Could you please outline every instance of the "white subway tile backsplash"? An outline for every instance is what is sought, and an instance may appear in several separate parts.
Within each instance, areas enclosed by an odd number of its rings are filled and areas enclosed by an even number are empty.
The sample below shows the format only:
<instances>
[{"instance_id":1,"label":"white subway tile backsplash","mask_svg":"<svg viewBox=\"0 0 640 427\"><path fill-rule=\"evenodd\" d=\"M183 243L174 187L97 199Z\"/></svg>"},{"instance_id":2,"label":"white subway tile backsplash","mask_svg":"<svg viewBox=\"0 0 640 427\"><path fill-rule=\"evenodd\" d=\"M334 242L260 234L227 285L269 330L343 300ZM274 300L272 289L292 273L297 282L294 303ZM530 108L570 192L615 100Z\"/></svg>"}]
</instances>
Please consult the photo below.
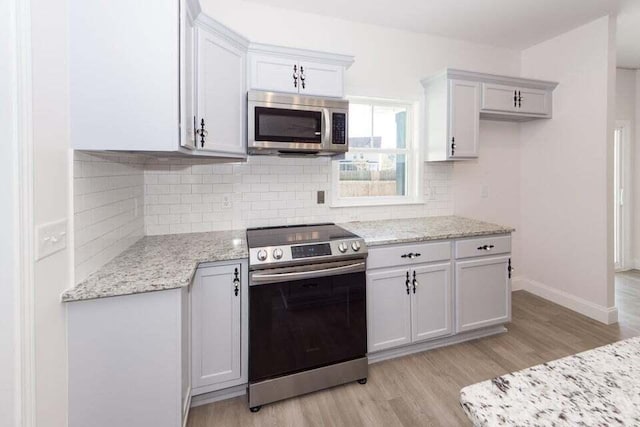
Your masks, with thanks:
<instances>
[{"instance_id":1,"label":"white subway tile backsplash","mask_svg":"<svg viewBox=\"0 0 640 427\"><path fill-rule=\"evenodd\" d=\"M144 235L145 221L143 209L145 204L144 191L145 176L144 171L144 160L143 156L120 154L74 152L74 191L75 281L79 282L120 253ZM157 206L157 199L148 198L150 205Z\"/></svg>"},{"instance_id":2,"label":"white subway tile backsplash","mask_svg":"<svg viewBox=\"0 0 640 427\"><path fill-rule=\"evenodd\" d=\"M323 158L286 158L253 156L245 163L229 164L211 163L198 159L179 159L177 164L166 165L150 158L145 167L145 216L146 234L151 235L157 234L247 228L245 227L330 221L338 222L424 216L449 215L453 214L452 187L452 165L426 163L424 168L423 187L426 195L429 188L431 199L422 204L387 207L374 207L329 208L328 204L317 205L316 200L316 191L324 191L328 203L330 188L330 160ZM233 205L229 208L222 208L225 195L229 197ZM163 206L167 204L171 205L168 212ZM178 201L174 197L176 192L180 193ZM178 178L180 184L164 184L175 183ZM168 191L163 185L170 185ZM179 221L174 215L180 215Z\"/></svg>"}]
</instances>

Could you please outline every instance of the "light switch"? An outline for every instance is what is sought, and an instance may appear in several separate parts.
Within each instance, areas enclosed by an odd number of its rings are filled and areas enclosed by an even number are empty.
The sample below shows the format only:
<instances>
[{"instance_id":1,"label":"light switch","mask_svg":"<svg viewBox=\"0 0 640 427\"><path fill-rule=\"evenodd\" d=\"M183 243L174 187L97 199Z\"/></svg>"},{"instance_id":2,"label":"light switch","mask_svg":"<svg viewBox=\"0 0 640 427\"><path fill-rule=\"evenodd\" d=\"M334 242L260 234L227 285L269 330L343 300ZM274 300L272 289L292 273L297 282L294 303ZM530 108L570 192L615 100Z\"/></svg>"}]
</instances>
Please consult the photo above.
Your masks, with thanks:
<instances>
[{"instance_id":1,"label":"light switch","mask_svg":"<svg viewBox=\"0 0 640 427\"><path fill-rule=\"evenodd\" d=\"M36 260L42 259L66 248L67 244L67 219L40 225L36 229Z\"/></svg>"}]
</instances>

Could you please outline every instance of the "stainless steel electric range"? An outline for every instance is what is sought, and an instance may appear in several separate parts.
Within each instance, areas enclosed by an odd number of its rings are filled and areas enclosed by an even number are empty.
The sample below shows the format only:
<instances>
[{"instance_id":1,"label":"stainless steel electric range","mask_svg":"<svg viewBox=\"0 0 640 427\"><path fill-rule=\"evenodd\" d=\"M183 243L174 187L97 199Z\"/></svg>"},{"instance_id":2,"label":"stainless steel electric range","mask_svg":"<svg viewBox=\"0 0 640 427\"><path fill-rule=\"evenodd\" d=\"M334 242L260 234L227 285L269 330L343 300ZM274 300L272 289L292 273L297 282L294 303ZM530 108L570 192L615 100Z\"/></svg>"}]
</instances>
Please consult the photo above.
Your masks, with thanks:
<instances>
[{"instance_id":1,"label":"stainless steel electric range","mask_svg":"<svg viewBox=\"0 0 640 427\"><path fill-rule=\"evenodd\" d=\"M366 383L367 374L366 287L365 268L367 249L362 238L334 224L316 224L281 227L254 228L246 230L249 249L249 407L254 413L264 404L357 380L362 384Z\"/></svg>"}]
</instances>

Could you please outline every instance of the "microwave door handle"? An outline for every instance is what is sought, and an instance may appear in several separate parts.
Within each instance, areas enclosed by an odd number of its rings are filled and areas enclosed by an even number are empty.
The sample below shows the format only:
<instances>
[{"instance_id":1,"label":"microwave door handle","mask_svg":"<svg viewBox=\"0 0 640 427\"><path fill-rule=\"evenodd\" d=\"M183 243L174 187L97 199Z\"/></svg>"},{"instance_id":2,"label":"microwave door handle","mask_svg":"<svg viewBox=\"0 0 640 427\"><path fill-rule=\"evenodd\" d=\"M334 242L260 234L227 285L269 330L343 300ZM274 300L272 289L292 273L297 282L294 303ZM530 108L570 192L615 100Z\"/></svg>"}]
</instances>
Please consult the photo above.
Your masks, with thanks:
<instances>
[{"instance_id":1,"label":"microwave door handle","mask_svg":"<svg viewBox=\"0 0 640 427\"><path fill-rule=\"evenodd\" d=\"M330 145L332 140L331 133L331 117L329 109L325 108L323 108L324 129L323 143Z\"/></svg>"}]
</instances>

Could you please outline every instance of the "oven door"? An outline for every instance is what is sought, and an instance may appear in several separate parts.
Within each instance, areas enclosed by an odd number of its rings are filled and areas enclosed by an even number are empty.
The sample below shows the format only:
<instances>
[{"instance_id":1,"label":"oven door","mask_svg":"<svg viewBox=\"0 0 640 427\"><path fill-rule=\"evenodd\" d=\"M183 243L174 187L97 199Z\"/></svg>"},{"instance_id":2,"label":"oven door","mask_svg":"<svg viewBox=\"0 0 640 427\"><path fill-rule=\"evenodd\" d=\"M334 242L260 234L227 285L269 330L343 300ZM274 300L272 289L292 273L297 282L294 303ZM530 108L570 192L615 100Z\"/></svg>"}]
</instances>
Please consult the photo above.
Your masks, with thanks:
<instances>
[{"instance_id":1,"label":"oven door","mask_svg":"<svg viewBox=\"0 0 640 427\"><path fill-rule=\"evenodd\" d=\"M253 383L277 377L365 356L367 347L366 338L366 293L365 260L327 263L310 266L282 268L252 272L250 276L249 307L249 381Z\"/></svg>"}]
</instances>

